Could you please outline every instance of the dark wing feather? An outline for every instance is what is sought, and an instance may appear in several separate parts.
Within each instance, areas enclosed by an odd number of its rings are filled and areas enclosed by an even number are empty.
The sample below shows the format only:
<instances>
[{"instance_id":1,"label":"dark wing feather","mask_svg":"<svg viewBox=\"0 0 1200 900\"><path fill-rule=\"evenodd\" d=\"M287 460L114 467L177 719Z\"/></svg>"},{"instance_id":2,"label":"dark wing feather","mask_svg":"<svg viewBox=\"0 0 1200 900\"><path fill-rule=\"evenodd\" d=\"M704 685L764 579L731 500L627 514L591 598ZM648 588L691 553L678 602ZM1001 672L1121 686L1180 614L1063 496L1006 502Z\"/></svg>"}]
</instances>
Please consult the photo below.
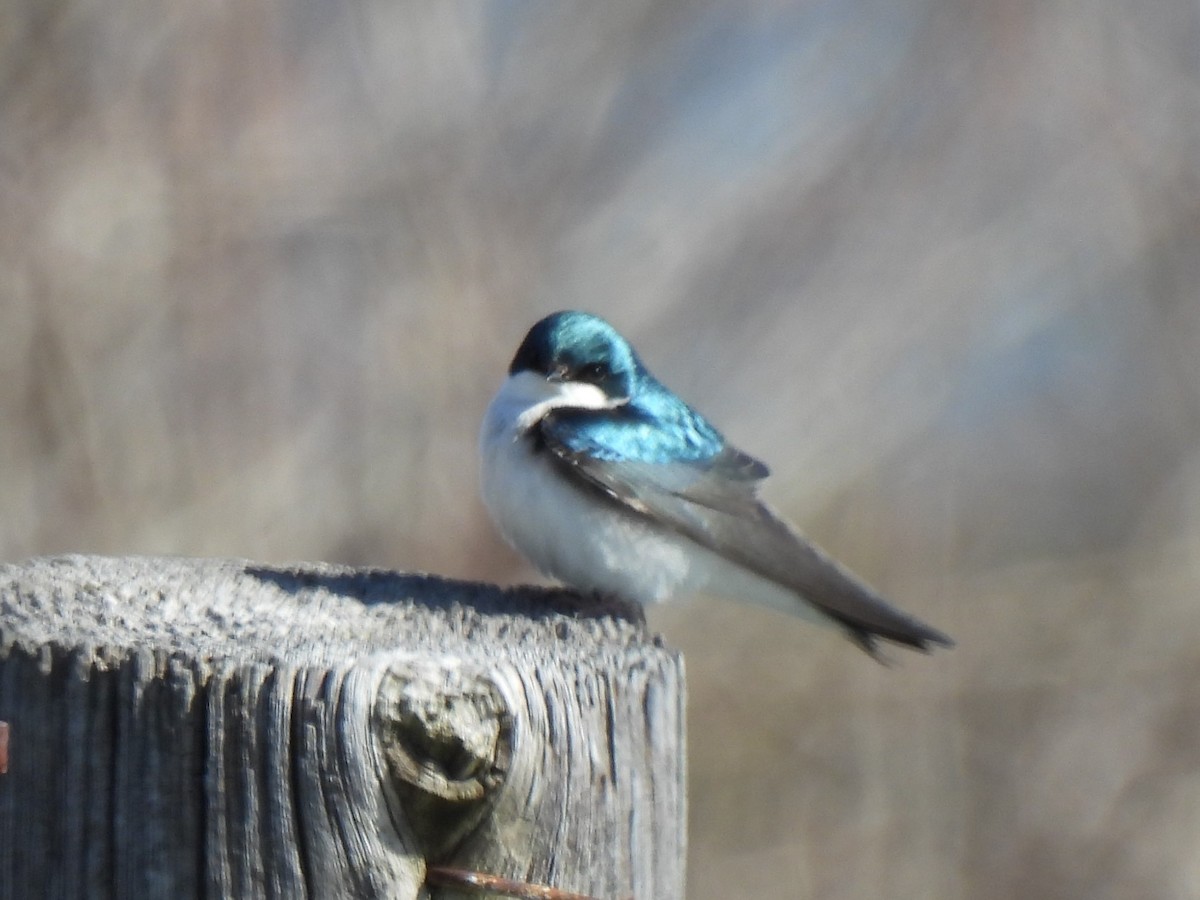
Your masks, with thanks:
<instances>
[{"instance_id":1,"label":"dark wing feather","mask_svg":"<svg viewBox=\"0 0 1200 900\"><path fill-rule=\"evenodd\" d=\"M952 646L949 637L893 606L780 519L756 497L756 484L768 473L764 464L729 446L707 461L666 463L603 459L581 449L571 449L556 433L554 417L546 417L539 427L542 444L571 478L604 495L627 510L666 524L703 547L730 559L761 576L793 590L834 621L845 627L854 641L875 657L875 640L881 638L926 651L934 644Z\"/></svg>"}]
</instances>

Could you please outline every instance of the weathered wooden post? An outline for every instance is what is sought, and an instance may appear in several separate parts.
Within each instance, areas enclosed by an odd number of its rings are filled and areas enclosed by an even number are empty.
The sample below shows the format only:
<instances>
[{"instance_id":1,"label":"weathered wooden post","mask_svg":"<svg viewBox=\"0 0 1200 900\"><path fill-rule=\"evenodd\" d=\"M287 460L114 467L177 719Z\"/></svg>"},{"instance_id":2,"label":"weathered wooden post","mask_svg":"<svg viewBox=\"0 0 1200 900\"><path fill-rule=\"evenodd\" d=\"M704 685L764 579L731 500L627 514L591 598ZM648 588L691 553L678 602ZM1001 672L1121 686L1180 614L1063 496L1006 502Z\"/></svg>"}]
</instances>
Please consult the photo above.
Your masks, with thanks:
<instances>
[{"instance_id":1,"label":"weathered wooden post","mask_svg":"<svg viewBox=\"0 0 1200 900\"><path fill-rule=\"evenodd\" d=\"M0 567L0 718L10 725L9 772L0 777L0 897L230 898L442 898L467 896L426 877L438 864L599 897L666 900L683 897L685 813L682 661L647 637L644 627L600 614L571 592L537 589L511 590L392 572L311 565L281 568L230 560L62 557Z\"/></svg>"}]
</instances>

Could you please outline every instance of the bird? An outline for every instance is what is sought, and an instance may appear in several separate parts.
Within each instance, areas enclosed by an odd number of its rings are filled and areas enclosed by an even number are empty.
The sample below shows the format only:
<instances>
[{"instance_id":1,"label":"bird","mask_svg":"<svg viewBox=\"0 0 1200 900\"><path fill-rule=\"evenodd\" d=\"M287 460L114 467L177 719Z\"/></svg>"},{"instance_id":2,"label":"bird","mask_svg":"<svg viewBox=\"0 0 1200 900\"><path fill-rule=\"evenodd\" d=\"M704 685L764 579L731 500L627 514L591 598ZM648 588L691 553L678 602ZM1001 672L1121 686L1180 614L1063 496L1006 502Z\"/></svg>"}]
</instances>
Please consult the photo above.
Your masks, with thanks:
<instances>
[{"instance_id":1,"label":"bird","mask_svg":"<svg viewBox=\"0 0 1200 900\"><path fill-rule=\"evenodd\" d=\"M947 635L894 606L791 526L758 497L759 484L770 474L767 465L731 444L709 421L654 377L630 344L605 318L571 309L546 315L531 327L511 360L507 376L485 411L478 438L483 502L501 535L543 573L581 591L645 606L682 594L703 593L770 607L843 630L857 646L882 662L880 640L925 652L954 644Z\"/></svg>"}]
</instances>

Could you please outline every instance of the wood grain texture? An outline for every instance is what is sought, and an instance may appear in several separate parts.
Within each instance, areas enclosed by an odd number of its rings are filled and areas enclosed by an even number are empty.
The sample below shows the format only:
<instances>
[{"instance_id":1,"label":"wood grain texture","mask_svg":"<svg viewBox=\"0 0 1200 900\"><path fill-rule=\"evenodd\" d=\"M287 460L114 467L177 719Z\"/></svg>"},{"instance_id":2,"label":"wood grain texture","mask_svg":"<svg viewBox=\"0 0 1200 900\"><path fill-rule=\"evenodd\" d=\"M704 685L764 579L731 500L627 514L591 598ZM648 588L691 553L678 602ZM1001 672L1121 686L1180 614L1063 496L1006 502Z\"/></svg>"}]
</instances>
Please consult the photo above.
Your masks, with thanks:
<instances>
[{"instance_id":1,"label":"wood grain texture","mask_svg":"<svg viewBox=\"0 0 1200 900\"><path fill-rule=\"evenodd\" d=\"M682 660L648 637L643 626L613 617L569 591L529 588L507 590L425 576L317 565L273 567L243 561L75 556L0 567L0 719L10 723L10 772L0 779L0 897L455 897L450 890L425 886L426 862L540 883L596 897L682 898L685 822Z\"/></svg>"}]
</instances>

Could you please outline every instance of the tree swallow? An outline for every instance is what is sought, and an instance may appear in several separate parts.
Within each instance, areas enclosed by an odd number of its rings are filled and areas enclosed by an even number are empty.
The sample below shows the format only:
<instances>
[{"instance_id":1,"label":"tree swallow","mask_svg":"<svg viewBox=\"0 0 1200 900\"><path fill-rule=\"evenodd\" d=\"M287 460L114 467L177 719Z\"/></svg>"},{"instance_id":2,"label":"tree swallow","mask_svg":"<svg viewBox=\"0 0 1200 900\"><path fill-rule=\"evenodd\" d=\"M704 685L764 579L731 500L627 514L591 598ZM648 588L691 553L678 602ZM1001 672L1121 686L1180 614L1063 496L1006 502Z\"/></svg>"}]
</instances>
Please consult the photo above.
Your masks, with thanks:
<instances>
[{"instance_id":1,"label":"tree swallow","mask_svg":"<svg viewBox=\"0 0 1200 900\"><path fill-rule=\"evenodd\" d=\"M509 366L508 377L486 411L480 434L482 492L488 511L505 538L545 573L575 587L648 605L679 593L701 591L762 604L842 628L855 643L877 659L879 638L924 651L953 643L946 635L896 608L791 528L757 497L757 485L769 474L766 465L731 445L715 427L663 385L646 368L628 342L605 320L587 313L567 311L546 316L530 329Z\"/></svg>"}]
</instances>

